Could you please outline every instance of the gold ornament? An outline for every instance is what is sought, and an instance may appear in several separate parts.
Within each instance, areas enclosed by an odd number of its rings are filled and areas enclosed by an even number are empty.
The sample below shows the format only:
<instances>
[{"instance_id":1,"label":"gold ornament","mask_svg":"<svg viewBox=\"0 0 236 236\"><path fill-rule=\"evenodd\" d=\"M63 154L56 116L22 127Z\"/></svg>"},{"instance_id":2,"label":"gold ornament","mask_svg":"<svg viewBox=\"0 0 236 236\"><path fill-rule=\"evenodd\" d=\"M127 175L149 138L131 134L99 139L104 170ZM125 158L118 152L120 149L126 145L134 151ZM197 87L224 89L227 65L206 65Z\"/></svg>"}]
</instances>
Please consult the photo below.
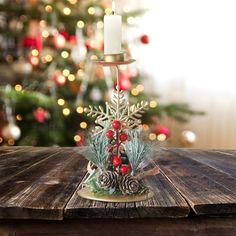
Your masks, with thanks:
<instances>
[{"instance_id":1,"label":"gold ornament","mask_svg":"<svg viewBox=\"0 0 236 236\"><path fill-rule=\"evenodd\" d=\"M112 100L111 98L111 103L106 102L106 108L105 112L102 106L97 107L89 105L89 107L84 109L88 116L90 116L94 118L96 117L95 123L99 126L104 128L106 125L107 121L111 122L113 120L119 120L122 124L124 128L128 129L132 129L139 126L141 122L140 118L144 112L144 111L148 109L148 102L144 101L140 101L142 102L130 106L130 105L125 96L124 91L122 91L117 88L117 89L113 91ZM98 132L94 131L97 133L101 132L100 128Z\"/></svg>"}]
</instances>

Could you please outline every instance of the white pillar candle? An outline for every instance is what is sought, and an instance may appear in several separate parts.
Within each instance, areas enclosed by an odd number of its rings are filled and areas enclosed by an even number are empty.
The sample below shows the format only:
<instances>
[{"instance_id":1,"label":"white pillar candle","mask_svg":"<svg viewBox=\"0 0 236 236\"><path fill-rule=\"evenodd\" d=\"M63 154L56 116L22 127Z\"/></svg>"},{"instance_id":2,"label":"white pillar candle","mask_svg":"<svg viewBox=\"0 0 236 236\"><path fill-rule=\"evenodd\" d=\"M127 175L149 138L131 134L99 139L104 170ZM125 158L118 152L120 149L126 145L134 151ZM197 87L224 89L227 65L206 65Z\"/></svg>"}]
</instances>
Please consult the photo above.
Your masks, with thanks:
<instances>
[{"instance_id":1,"label":"white pillar candle","mask_svg":"<svg viewBox=\"0 0 236 236\"><path fill-rule=\"evenodd\" d=\"M122 37L122 17L119 15L114 14L112 15L105 15L104 18L104 53L105 55L110 54L118 54L122 53L121 47ZM115 11L114 6L114 0L113 2L113 6L112 8L113 12Z\"/></svg>"}]
</instances>

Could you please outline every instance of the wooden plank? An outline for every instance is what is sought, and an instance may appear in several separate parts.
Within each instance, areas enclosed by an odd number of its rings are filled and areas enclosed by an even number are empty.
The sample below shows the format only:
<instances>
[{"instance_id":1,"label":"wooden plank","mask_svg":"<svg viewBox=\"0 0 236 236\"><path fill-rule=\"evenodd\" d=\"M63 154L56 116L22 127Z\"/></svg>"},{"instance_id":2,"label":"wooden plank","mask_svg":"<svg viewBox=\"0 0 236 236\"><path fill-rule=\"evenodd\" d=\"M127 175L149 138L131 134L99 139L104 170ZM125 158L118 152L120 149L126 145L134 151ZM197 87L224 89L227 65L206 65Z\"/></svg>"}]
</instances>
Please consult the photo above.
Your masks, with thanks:
<instances>
[{"instance_id":1,"label":"wooden plank","mask_svg":"<svg viewBox=\"0 0 236 236\"><path fill-rule=\"evenodd\" d=\"M50 236L54 235L59 236L76 236L80 235L99 236L103 235L106 236L118 236L122 235L137 236L174 236L178 235L183 236L236 236L236 218L208 218L199 216L199 217L175 219L166 218L152 219L129 219L127 222L127 219L83 219L75 220L53 221L32 221L27 220L21 221L0 221L0 235L3 236L7 235L9 236L13 235L22 236Z\"/></svg>"},{"instance_id":2,"label":"wooden plank","mask_svg":"<svg viewBox=\"0 0 236 236\"><path fill-rule=\"evenodd\" d=\"M188 157L184 156L184 152L180 150L176 152L176 149L164 150L159 151L156 155L156 162L160 165L161 169L174 185L185 199L186 199L196 214L200 215L203 214L236 214L236 179L229 175L216 169Z\"/></svg>"},{"instance_id":3,"label":"wooden plank","mask_svg":"<svg viewBox=\"0 0 236 236\"><path fill-rule=\"evenodd\" d=\"M171 149L171 150L181 154L181 155L192 159L205 164L220 171L230 175L234 177L236 177L236 153L232 153L232 151L214 150L201 150L181 149Z\"/></svg>"},{"instance_id":4,"label":"wooden plank","mask_svg":"<svg viewBox=\"0 0 236 236\"><path fill-rule=\"evenodd\" d=\"M52 154L56 152L56 150L51 148L36 148L30 147L32 148L26 147L28 148L18 149L12 148L11 151L3 154L1 150L0 153L0 183L7 180L13 176L24 170L32 165L37 163L46 158Z\"/></svg>"},{"instance_id":5,"label":"wooden plank","mask_svg":"<svg viewBox=\"0 0 236 236\"><path fill-rule=\"evenodd\" d=\"M162 173L156 176L147 178L146 182L151 188L154 193L154 197L148 200L140 202L126 203L108 203L95 201L84 199L78 196L77 192L75 192L65 208L65 218L131 218L135 218L158 217L187 217L189 212L189 208L186 202Z\"/></svg>"},{"instance_id":6,"label":"wooden plank","mask_svg":"<svg viewBox=\"0 0 236 236\"><path fill-rule=\"evenodd\" d=\"M0 185L0 219L55 219L59 220L63 219L63 209L66 204L80 182L85 172L86 166L86 162L74 149L60 148L56 148L54 154L49 154L49 157L33 165L9 179Z\"/></svg>"}]
</instances>

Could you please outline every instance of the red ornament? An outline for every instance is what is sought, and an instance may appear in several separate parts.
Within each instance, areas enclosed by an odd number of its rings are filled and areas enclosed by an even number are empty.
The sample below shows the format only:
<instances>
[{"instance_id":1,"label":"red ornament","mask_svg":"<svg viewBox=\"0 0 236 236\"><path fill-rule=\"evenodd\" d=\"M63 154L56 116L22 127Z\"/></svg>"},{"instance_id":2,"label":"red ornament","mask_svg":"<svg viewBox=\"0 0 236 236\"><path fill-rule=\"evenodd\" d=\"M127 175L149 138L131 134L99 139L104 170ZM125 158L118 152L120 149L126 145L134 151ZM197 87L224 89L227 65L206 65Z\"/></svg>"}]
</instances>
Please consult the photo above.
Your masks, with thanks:
<instances>
[{"instance_id":1,"label":"red ornament","mask_svg":"<svg viewBox=\"0 0 236 236\"><path fill-rule=\"evenodd\" d=\"M120 72L119 75L119 86L120 90L126 91L130 91L131 89L131 87L132 85L130 80L132 77L130 72ZM116 80L114 83L114 88L116 88L117 84Z\"/></svg>"},{"instance_id":2,"label":"red ornament","mask_svg":"<svg viewBox=\"0 0 236 236\"><path fill-rule=\"evenodd\" d=\"M111 130L107 130L106 133L106 137L110 139L113 138L113 131Z\"/></svg>"},{"instance_id":3,"label":"red ornament","mask_svg":"<svg viewBox=\"0 0 236 236\"><path fill-rule=\"evenodd\" d=\"M149 36L147 35L142 35L140 38L141 43L145 44L149 44Z\"/></svg>"},{"instance_id":4,"label":"red ornament","mask_svg":"<svg viewBox=\"0 0 236 236\"><path fill-rule=\"evenodd\" d=\"M60 31L59 34L63 36L65 40L69 40L70 36L66 31Z\"/></svg>"},{"instance_id":5,"label":"red ornament","mask_svg":"<svg viewBox=\"0 0 236 236\"><path fill-rule=\"evenodd\" d=\"M33 115L35 119L38 123L44 123L46 119L47 119L49 114L48 113L47 111L42 108L37 108L34 112L33 110Z\"/></svg>"},{"instance_id":6,"label":"red ornament","mask_svg":"<svg viewBox=\"0 0 236 236\"><path fill-rule=\"evenodd\" d=\"M129 170L128 166L124 165L122 165L119 169L122 174L127 174Z\"/></svg>"},{"instance_id":7,"label":"red ornament","mask_svg":"<svg viewBox=\"0 0 236 236\"><path fill-rule=\"evenodd\" d=\"M159 126L156 130L156 134L158 134L156 135L163 134L168 137L170 134L170 132L168 128L163 126L160 127Z\"/></svg>"},{"instance_id":8,"label":"red ornament","mask_svg":"<svg viewBox=\"0 0 236 236\"><path fill-rule=\"evenodd\" d=\"M128 139L128 135L126 133L122 132L119 137L121 139L119 140L123 142L126 141Z\"/></svg>"},{"instance_id":9,"label":"red ornament","mask_svg":"<svg viewBox=\"0 0 236 236\"><path fill-rule=\"evenodd\" d=\"M113 130L114 129L116 130L120 129L121 125L120 121L118 120L114 120L112 123Z\"/></svg>"},{"instance_id":10,"label":"red ornament","mask_svg":"<svg viewBox=\"0 0 236 236\"><path fill-rule=\"evenodd\" d=\"M115 156L112 158L112 162L113 166L117 167L120 166L121 162L121 158L119 156Z\"/></svg>"}]
</instances>

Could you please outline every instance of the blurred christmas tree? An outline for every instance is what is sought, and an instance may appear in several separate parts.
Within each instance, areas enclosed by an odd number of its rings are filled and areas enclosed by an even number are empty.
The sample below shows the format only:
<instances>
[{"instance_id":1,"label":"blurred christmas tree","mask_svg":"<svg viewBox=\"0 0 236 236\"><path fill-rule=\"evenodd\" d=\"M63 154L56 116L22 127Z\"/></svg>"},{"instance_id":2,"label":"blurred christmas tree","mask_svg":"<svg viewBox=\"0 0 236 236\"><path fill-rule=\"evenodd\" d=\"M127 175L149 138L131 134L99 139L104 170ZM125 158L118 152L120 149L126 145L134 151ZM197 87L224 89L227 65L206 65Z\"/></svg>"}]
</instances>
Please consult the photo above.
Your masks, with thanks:
<instances>
[{"instance_id":1,"label":"blurred christmas tree","mask_svg":"<svg viewBox=\"0 0 236 236\"><path fill-rule=\"evenodd\" d=\"M64 146L83 145L85 133L92 121L84 114L83 110L88 104L101 105L109 99L111 91L115 85L112 78L112 71L92 64L91 60L101 57L103 53L103 20L104 14L111 14L110 1L66 0L55 1L51 0L1 0L0 5L0 48L1 52L0 59L1 87L0 140L1 144L16 145L37 145L44 146L57 145ZM137 68L132 66L121 68L120 79L120 88L125 91L130 100L135 103L144 99L150 101L150 109L143 118L144 129L148 130L150 139L154 139L159 136L159 140L165 140L169 135L169 129L160 125L159 120L165 115L182 122L187 121L189 116L202 113L193 111L185 104L177 104L157 105L157 99L155 95L146 94ZM144 11L138 11L124 12L123 17L124 24L128 24L130 17L136 17ZM150 41L147 35L141 35L138 40L140 44L146 44ZM124 42L124 47L129 55L129 42Z\"/></svg>"}]
</instances>

